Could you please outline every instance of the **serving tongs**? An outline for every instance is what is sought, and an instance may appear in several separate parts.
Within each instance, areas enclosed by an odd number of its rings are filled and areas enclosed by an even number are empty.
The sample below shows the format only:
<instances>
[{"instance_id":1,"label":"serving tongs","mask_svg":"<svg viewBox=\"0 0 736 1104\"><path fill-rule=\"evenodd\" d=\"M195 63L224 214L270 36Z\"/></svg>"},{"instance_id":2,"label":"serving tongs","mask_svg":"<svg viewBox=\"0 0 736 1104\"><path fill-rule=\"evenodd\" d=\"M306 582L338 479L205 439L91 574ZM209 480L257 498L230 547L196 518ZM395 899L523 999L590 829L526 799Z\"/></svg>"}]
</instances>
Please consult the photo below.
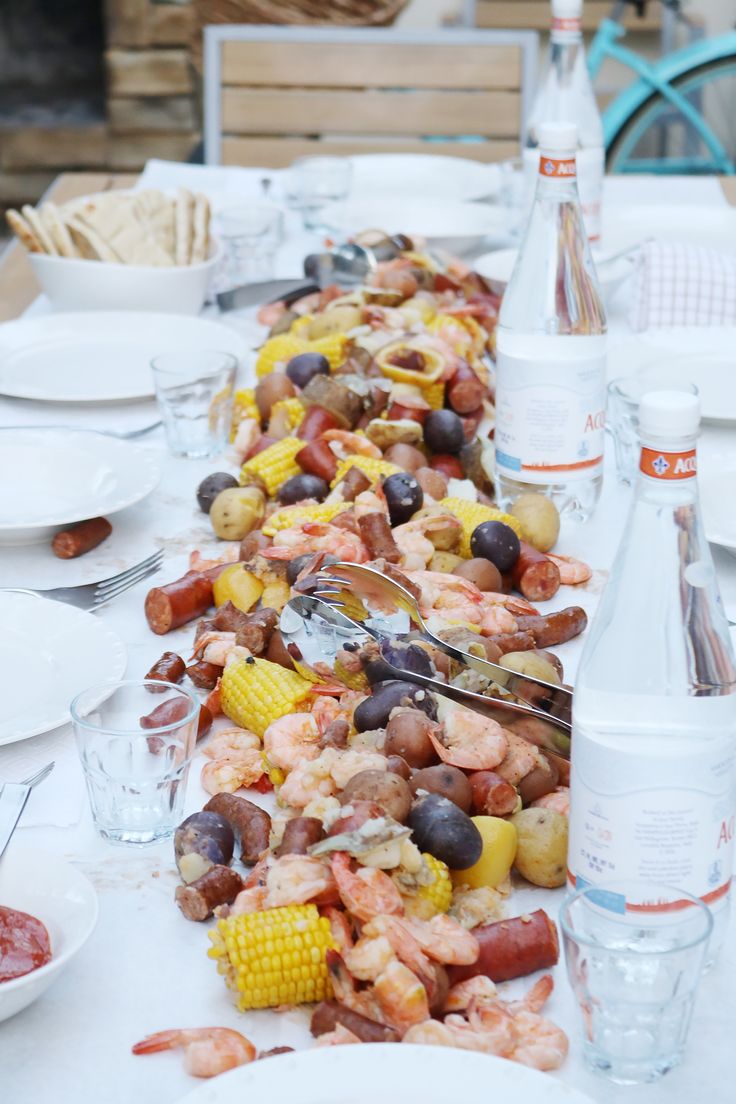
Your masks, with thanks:
<instances>
[{"instance_id":1,"label":"serving tongs","mask_svg":"<svg viewBox=\"0 0 736 1104\"><path fill-rule=\"evenodd\" d=\"M314 662L329 662L339 648L347 644L357 648L371 639L378 642L383 660L397 678L415 683L497 721L560 759L569 760L572 693L566 688L516 673L449 644L433 634L424 623L413 596L400 584L375 570L361 565L338 563L319 573L317 587L313 595L301 595L289 602L282 616L282 629L288 647L294 645L309 667ZM501 696L491 697L452 685L397 665L394 661L395 645L421 642L429 642L462 667L472 669L491 682ZM358 621L347 616L343 599L347 590L367 600L377 599L382 607L391 606L399 612ZM411 631L412 622L419 628Z\"/></svg>"}]
</instances>

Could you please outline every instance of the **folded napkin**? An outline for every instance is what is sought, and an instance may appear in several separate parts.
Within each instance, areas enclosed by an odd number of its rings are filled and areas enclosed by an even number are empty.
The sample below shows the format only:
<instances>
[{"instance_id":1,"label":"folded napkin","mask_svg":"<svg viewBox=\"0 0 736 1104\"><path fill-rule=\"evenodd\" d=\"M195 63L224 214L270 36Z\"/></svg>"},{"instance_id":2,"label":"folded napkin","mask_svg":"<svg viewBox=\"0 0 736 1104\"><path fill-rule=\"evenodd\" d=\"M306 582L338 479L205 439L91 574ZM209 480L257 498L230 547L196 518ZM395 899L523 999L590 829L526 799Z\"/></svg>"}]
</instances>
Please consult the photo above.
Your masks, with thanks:
<instances>
[{"instance_id":1,"label":"folded napkin","mask_svg":"<svg viewBox=\"0 0 736 1104\"><path fill-rule=\"evenodd\" d=\"M83 775L71 727L67 726L52 732L0 748L0 786L6 782L20 782L31 776L48 763L54 761L54 769L48 777L32 791L19 824L19 828L46 826L69 827L79 823L84 806L85 792Z\"/></svg>"},{"instance_id":2,"label":"folded napkin","mask_svg":"<svg viewBox=\"0 0 736 1104\"><path fill-rule=\"evenodd\" d=\"M723 253L712 248L685 243L652 240L643 245L636 258L634 275L631 280L631 300L629 320L633 331L686 325L715 326L736 324L736 255Z\"/></svg>"}]
</instances>

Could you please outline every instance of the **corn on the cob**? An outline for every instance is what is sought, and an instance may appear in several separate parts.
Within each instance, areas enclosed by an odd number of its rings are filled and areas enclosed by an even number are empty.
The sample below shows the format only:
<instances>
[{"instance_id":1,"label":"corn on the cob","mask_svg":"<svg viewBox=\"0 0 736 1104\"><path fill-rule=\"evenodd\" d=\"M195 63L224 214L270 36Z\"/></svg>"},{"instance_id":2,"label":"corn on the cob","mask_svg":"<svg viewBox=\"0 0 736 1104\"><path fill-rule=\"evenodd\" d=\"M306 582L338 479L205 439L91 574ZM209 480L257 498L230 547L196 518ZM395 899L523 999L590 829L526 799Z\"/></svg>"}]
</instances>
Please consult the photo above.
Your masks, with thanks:
<instances>
[{"instance_id":1,"label":"corn on the cob","mask_svg":"<svg viewBox=\"0 0 736 1104\"><path fill-rule=\"evenodd\" d=\"M461 521L463 528L459 549L459 554L466 558L471 557L470 538L475 528L483 522L491 520L498 520L512 528L517 535L521 538L521 527L517 518L498 509L456 497L450 496L441 500L440 504L453 514Z\"/></svg>"},{"instance_id":2,"label":"corn on the cob","mask_svg":"<svg viewBox=\"0 0 736 1104\"><path fill-rule=\"evenodd\" d=\"M314 320L314 314L305 314L293 321L288 332L292 335L297 336L304 340L308 340L308 333L311 325Z\"/></svg>"},{"instance_id":3,"label":"corn on the cob","mask_svg":"<svg viewBox=\"0 0 736 1104\"><path fill-rule=\"evenodd\" d=\"M347 687L352 690L363 692L369 691L370 685L366 676L362 670L356 672L348 671L342 662L336 658L334 665L334 674L336 679Z\"/></svg>"},{"instance_id":4,"label":"corn on the cob","mask_svg":"<svg viewBox=\"0 0 736 1104\"><path fill-rule=\"evenodd\" d=\"M226 984L236 995L239 1011L283 1005L317 1002L331 996L331 987L325 959L326 951L334 947L328 919L320 916L314 904L281 907L221 919L208 934L213 944L206 953L216 961L218 972L224 976Z\"/></svg>"},{"instance_id":5,"label":"corn on the cob","mask_svg":"<svg viewBox=\"0 0 736 1104\"><path fill-rule=\"evenodd\" d=\"M230 440L234 440L238 428L241 422L247 418L251 418L255 420L260 424L260 414L255 399L255 391L251 388L240 389L235 392L233 406Z\"/></svg>"},{"instance_id":6,"label":"corn on the cob","mask_svg":"<svg viewBox=\"0 0 736 1104\"><path fill-rule=\"evenodd\" d=\"M438 914L447 912L450 906L452 897L452 883L449 869L445 863L428 853L422 853L422 867L413 879L398 879L397 884L403 900L406 914L422 919L427 920Z\"/></svg>"},{"instance_id":7,"label":"corn on the cob","mask_svg":"<svg viewBox=\"0 0 736 1104\"><path fill-rule=\"evenodd\" d=\"M287 437L275 442L243 464L241 471L241 483L248 483L247 477L255 475L261 479L269 495L274 495L280 486L289 479L301 473L301 469L295 460L295 456L304 446L304 442L294 437Z\"/></svg>"},{"instance_id":8,"label":"corn on the cob","mask_svg":"<svg viewBox=\"0 0 736 1104\"><path fill-rule=\"evenodd\" d=\"M271 408L271 419L275 416L284 415L291 431L298 428L305 415L305 408L301 401L296 397L278 400Z\"/></svg>"},{"instance_id":9,"label":"corn on the cob","mask_svg":"<svg viewBox=\"0 0 736 1104\"><path fill-rule=\"evenodd\" d=\"M333 488L342 480L350 469L355 466L365 473L373 483L377 482L382 478L403 470L396 465L384 460L358 455L353 455L338 463L337 472L331 484Z\"/></svg>"},{"instance_id":10,"label":"corn on the cob","mask_svg":"<svg viewBox=\"0 0 736 1104\"><path fill-rule=\"evenodd\" d=\"M344 334L333 334L313 340L288 332L268 339L260 349L256 362L256 374L259 379L273 371L277 366L286 364L292 357L305 352L317 352L325 356L332 371L345 360L345 351L350 339Z\"/></svg>"},{"instance_id":11,"label":"corn on the cob","mask_svg":"<svg viewBox=\"0 0 736 1104\"><path fill-rule=\"evenodd\" d=\"M422 396L433 410L438 410L444 408L445 394L445 383L441 380L422 390Z\"/></svg>"},{"instance_id":12,"label":"corn on the cob","mask_svg":"<svg viewBox=\"0 0 736 1104\"><path fill-rule=\"evenodd\" d=\"M221 684L221 704L223 713L237 725L254 732L261 737L271 722L295 710L296 706L307 697L311 689L311 682L277 664L261 658L239 659L224 669Z\"/></svg>"},{"instance_id":13,"label":"corn on the cob","mask_svg":"<svg viewBox=\"0 0 736 1104\"><path fill-rule=\"evenodd\" d=\"M281 530L307 522L331 522L333 518L351 507L353 503L345 502L325 503L310 505L295 505L282 508L274 512L262 526L262 530L266 536L272 536Z\"/></svg>"}]
</instances>

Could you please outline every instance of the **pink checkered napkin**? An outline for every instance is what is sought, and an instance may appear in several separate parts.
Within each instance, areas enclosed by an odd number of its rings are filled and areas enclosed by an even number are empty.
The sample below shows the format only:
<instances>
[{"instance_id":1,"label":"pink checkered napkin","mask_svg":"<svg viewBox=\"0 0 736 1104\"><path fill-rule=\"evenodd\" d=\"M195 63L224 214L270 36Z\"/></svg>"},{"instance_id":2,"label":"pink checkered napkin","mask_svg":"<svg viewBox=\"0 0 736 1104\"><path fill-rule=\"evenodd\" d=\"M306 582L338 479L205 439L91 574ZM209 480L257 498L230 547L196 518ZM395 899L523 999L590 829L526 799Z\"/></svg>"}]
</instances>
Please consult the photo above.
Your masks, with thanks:
<instances>
[{"instance_id":1,"label":"pink checkered napkin","mask_svg":"<svg viewBox=\"0 0 736 1104\"><path fill-rule=\"evenodd\" d=\"M714 249L687 243L652 241L642 246L635 263L629 321L634 331L682 325L718 326L736 324L736 255L721 253Z\"/></svg>"}]
</instances>

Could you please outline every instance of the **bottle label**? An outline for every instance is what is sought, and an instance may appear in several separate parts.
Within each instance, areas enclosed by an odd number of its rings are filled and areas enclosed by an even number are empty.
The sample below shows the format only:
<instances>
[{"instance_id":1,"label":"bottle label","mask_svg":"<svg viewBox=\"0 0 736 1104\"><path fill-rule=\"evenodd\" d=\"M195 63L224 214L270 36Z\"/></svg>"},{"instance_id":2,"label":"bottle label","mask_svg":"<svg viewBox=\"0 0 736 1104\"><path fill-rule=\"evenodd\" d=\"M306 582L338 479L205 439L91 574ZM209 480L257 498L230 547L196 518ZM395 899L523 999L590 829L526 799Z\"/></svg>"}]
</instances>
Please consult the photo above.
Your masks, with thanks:
<instances>
[{"instance_id":1,"label":"bottle label","mask_svg":"<svg viewBox=\"0 0 736 1104\"><path fill-rule=\"evenodd\" d=\"M683 480L693 478L697 475L697 458L695 449L684 452L663 452L646 447L642 447L640 461L640 471L646 476L659 480Z\"/></svg>"},{"instance_id":2,"label":"bottle label","mask_svg":"<svg viewBox=\"0 0 736 1104\"><path fill-rule=\"evenodd\" d=\"M545 178L555 178L574 179L576 176L576 158L558 159L541 155L539 163L539 174Z\"/></svg>"},{"instance_id":3,"label":"bottle label","mask_svg":"<svg viewBox=\"0 0 736 1104\"><path fill-rule=\"evenodd\" d=\"M578 17L567 17L553 16L551 26L551 36L553 41L570 41L571 37L578 37L582 32L582 20Z\"/></svg>"},{"instance_id":4,"label":"bottle label","mask_svg":"<svg viewBox=\"0 0 736 1104\"><path fill-rule=\"evenodd\" d=\"M725 902L731 882L734 826L733 741L728 735L706 740L659 735L658 741L630 736L631 750L592 738L577 726L574 731L571 782L570 844L568 858L570 882L581 885L628 879L651 883L658 882L678 887L710 904ZM642 911L664 911L667 906L645 897L626 903Z\"/></svg>"},{"instance_id":5,"label":"bottle label","mask_svg":"<svg viewBox=\"0 0 736 1104\"><path fill-rule=\"evenodd\" d=\"M592 478L599 474L603 459L605 410L605 359L603 355L577 359L551 360L544 358L544 345L561 339L540 338L540 358L534 359L511 355L499 349L496 364L496 426L495 431L496 465L508 475L530 483L543 484L563 478L567 480ZM573 337L566 340L566 348L576 341Z\"/></svg>"},{"instance_id":6,"label":"bottle label","mask_svg":"<svg viewBox=\"0 0 736 1104\"><path fill-rule=\"evenodd\" d=\"M604 164L605 156L602 146L579 148L576 153L575 170L572 174L558 174L566 179L576 178L580 203L587 235L590 242L599 241L601 234L601 204L604 176ZM524 155L525 172L528 176L528 207L532 205L537 177L542 174L547 180L555 177L542 172L541 160L550 161L554 159L540 159L538 149L526 148Z\"/></svg>"}]
</instances>

